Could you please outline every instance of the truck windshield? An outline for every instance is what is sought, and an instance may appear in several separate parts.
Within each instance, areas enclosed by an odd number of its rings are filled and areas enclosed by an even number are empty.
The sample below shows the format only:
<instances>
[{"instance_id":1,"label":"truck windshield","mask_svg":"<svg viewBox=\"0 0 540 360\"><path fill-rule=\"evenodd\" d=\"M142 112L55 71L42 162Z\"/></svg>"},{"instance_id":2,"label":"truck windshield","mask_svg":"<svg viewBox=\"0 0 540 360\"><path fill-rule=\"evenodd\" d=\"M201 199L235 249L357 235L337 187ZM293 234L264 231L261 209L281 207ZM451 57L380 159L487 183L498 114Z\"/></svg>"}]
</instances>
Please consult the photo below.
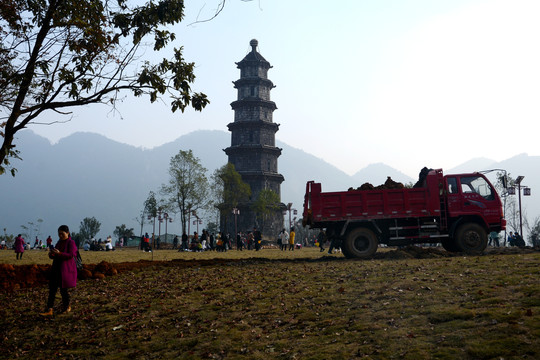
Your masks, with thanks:
<instances>
[{"instance_id":1,"label":"truck windshield","mask_svg":"<svg viewBox=\"0 0 540 360\"><path fill-rule=\"evenodd\" d=\"M487 200L494 200L493 190L488 182L482 177L478 176L472 177L464 177L460 178L462 191L464 193L476 193L478 194Z\"/></svg>"}]
</instances>

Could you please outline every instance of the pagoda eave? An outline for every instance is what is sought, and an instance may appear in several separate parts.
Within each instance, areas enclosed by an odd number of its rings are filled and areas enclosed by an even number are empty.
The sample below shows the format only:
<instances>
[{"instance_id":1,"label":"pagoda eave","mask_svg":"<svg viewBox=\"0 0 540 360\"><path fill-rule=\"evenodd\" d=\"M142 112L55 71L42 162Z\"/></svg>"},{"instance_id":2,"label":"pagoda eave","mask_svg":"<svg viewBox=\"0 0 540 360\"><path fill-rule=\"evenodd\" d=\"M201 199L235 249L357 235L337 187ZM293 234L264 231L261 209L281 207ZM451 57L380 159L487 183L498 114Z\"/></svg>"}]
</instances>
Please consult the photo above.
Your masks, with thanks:
<instances>
[{"instance_id":1,"label":"pagoda eave","mask_svg":"<svg viewBox=\"0 0 540 360\"><path fill-rule=\"evenodd\" d=\"M276 104L273 101L263 100L259 98L255 97L248 97L241 100L237 100L233 102L230 104L233 110L237 110L239 108L243 106L262 106L268 108L272 110L276 110L277 108Z\"/></svg>"}]
</instances>

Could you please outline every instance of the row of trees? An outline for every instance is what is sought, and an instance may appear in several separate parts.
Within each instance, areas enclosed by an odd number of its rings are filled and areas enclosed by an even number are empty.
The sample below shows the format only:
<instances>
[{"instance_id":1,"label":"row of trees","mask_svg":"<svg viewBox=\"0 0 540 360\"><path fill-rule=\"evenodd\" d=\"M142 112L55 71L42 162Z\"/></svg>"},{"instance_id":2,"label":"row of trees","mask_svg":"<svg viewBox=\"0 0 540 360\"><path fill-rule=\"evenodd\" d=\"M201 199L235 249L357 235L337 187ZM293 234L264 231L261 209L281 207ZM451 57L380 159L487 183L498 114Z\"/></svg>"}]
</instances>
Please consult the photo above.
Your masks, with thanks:
<instances>
[{"instance_id":1,"label":"row of trees","mask_svg":"<svg viewBox=\"0 0 540 360\"><path fill-rule=\"evenodd\" d=\"M78 246L82 246L85 241L93 239L99 232L101 228L101 223L94 217L86 217L80 222L79 232L72 231L71 235L74 240ZM124 238L126 241L134 236L134 228L127 228L125 224L121 225L116 227L113 233L116 239Z\"/></svg>"},{"instance_id":2,"label":"row of trees","mask_svg":"<svg viewBox=\"0 0 540 360\"><path fill-rule=\"evenodd\" d=\"M219 225L224 219L220 217L231 213L233 209L250 200L252 195L249 185L242 181L241 177L232 164L228 163L217 169L209 178L207 174L207 169L202 166L199 159L193 154L192 150L185 151L180 150L170 161L168 182L162 185L158 192L159 196L151 190L137 221L141 227L141 236L146 218L155 218L165 212L175 213L180 219L183 232L188 233L187 228L188 221L192 215L198 216L204 214L205 218L215 219L207 224L210 231L219 231ZM252 203L252 208L263 226L269 215L279 209L280 201L278 194L271 190L267 189L260 192L257 197Z\"/></svg>"}]
</instances>

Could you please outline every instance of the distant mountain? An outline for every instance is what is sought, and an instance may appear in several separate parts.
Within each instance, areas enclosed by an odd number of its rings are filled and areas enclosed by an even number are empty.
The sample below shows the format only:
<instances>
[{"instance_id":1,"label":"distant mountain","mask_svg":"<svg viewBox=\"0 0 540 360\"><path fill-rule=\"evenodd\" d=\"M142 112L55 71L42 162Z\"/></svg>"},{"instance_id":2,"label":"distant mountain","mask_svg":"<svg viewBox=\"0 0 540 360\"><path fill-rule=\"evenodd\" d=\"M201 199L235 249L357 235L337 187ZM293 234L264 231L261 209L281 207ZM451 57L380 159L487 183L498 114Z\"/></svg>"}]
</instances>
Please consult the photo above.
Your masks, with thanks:
<instances>
[{"instance_id":1,"label":"distant mountain","mask_svg":"<svg viewBox=\"0 0 540 360\"><path fill-rule=\"evenodd\" d=\"M113 232L117 225L125 224L139 234L140 228L135 219L150 191L158 192L160 186L168 180L168 169L170 158L182 150L192 149L210 175L227 162L227 157L223 150L230 145L230 133L222 131L197 131L183 136L174 141L152 149L143 149L119 143L94 133L77 133L65 138L54 144L30 131L19 132L17 143L23 161L12 161L18 171L16 177L0 176L0 229L6 228L8 233L22 233L21 226L30 222L37 223L37 219L44 220L40 230L41 236L54 235L59 224L68 224L77 232L82 218L95 216L102 224L98 237L105 237ZM306 181L311 180L322 182L326 190L338 190L346 188L352 183L350 176L331 165L313 156L278 141L277 146L283 148L283 154L279 159L279 170L286 179L282 186L282 202L290 202L301 213ZM168 232L179 232L180 224L171 223ZM153 231L147 224L145 231Z\"/></svg>"},{"instance_id":2,"label":"distant mountain","mask_svg":"<svg viewBox=\"0 0 540 360\"><path fill-rule=\"evenodd\" d=\"M496 161L486 158L476 158L468 161L458 166L444 171L448 171L448 174L455 173L463 173L481 171L492 169Z\"/></svg>"},{"instance_id":3,"label":"distant mountain","mask_svg":"<svg viewBox=\"0 0 540 360\"><path fill-rule=\"evenodd\" d=\"M102 230L98 236L103 238L112 234L116 226L123 224L133 228L138 235L140 228L135 219L150 191L158 191L161 185L168 180L168 169L170 158L182 150L192 149L210 175L228 160L223 150L230 145L230 133L223 131L198 131L182 136L174 141L152 149L143 149L119 143L93 133L77 133L65 138L53 145L46 139L26 130L18 134L17 145L23 161L14 160L13 164L18 170L15 178L7 175L0 176L0 231L5 227L8 234L22 232L21 226L31 222L37 224L37 219L44 219L40 231L40 236L54 235L59 224L67 224L76 232L83 218L95 216L102 224ZM408 183L417 181L384 164L372 164L351 176L317 157L278 141L276 145L283 149L279 162L279 172L286 178L281 188L283 203L291 202L301 215L306 182L312 180L323 183L323 191L337 191L359 186L366 182L376 185L382 184L389 175L394 181ZM533 157L523 154L499 163L492 162L488 159L476 159L448 172L471 171L488 168L506 168L514 176L525 175L524 183L531 187L533 192L540 191L540 157ZM529 215L540 214L540 207L530 198L523 201ZM174 222L168 226L168 232L180 233L180 223ZM151 225L145 225L145 231L152 232Z\"/></svg>"},{"instance_id":4,"label":"distant mountain","mask_svg":"<svg viewBox=\"0 0 540 360\"><path fill-rule=\"evenodd\" d=\"M419 179L414 179L393 168L382 163L378 163L374 164L371 164L359 171L353 175L353 179L358 182L352 187L357 187L368 181L373 183L374 186L382 184L386 181L388 177L391 177L393 181L404 183L402 184L414 183Z\"/></svg>"}]
</instances>

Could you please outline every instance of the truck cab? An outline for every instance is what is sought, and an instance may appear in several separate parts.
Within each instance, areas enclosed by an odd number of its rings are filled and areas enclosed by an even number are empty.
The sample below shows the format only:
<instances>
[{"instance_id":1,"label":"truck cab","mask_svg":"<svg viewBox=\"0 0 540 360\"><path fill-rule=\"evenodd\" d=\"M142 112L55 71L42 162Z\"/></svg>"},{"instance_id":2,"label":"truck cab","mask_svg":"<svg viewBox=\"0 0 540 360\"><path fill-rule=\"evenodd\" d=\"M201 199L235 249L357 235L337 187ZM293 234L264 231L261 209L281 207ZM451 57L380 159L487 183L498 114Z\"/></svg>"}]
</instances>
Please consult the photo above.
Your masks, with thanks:
<instances>
[{"instance_id":1,"label":"truck cab","mask_svg":"<svg viewBox=\"0 0 540 360\"><path fill-rule=\"evenodd\" d=\"M503 214L502 203L496 191L492 185L483 174L477 173L466 174L446 175L445 180L448 224L453 243L458 245L456 250L461 249L458 229L468 223L478 224L487 234L493 231L498 232L505 229L506 223ZM454 249L451 243L449 249Z\"/></svg>"}]
</instances>

